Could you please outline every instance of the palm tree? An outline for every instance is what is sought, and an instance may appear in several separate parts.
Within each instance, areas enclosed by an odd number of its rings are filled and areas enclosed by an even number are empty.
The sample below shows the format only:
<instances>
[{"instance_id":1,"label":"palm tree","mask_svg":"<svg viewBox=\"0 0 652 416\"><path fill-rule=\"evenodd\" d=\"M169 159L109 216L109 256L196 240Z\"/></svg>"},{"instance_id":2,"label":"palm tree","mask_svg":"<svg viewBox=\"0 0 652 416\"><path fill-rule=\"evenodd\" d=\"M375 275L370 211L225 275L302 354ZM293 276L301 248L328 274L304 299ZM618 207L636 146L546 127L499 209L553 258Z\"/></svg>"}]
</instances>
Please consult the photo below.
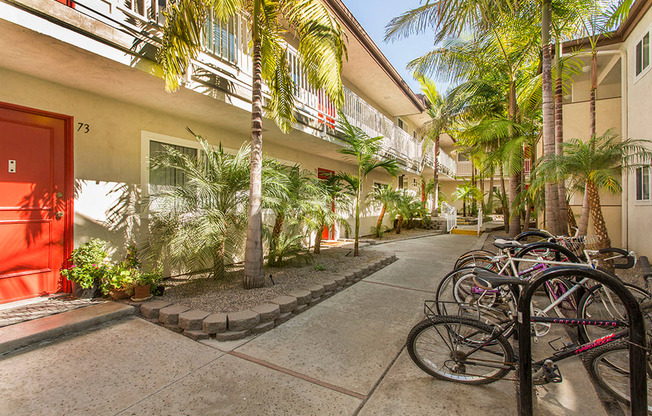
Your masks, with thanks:
<instances>
[{"instance_id":1,"label":"palm tree","mask_svg":"<svg viewBox=\"0 0 652 416\"><path fill-rule=\"evenodd\" d=\"M340 174L341 178L348 182L355 195L355 232L354 257L359 255L358 247L360 220L360 200L363 190L363 184L367 177L373 170L382 169L394 177L400 172L396 159L390 159L382 158L379 153L381 146L382 137L371 137L361 129L350 124L344 114L340 113L341 124L344 134L342 140L348 145L338 150L339 152L347 156L355 165L357 172L353 174L345 173Z\"/></svg>"},{"instance_id":2,"label":"palm tree","mask_svg":"<svg viewBox=\"0 0 652 416\"><path fill-rule=\"evenodd\" d=\"M152 160L152 169L172 168L185 177L183 185L163 190L150 198L150 237L146 250L154 259L168 258L172 265L195 272L209 270L214 278L224 277L226 261L232 260L240 254L246 220L240 207L247 202L247 191L249 184L249 147L243 145L235 155L226 154L221 147L213 148L203 138L197 137L201 145L201 150L204 157L199 158L184 154L170 147Z\"/></svg>"},{"instance_id":3,"label":"palm tree","mask_svg":"<svg viewBox=\"0 0 652 416\"><path fill-rule=\"evenodd\" d=\"M440 138L441 134L446 133L448 129L454 121L454 105L453 101L449 95L442 96L437 90L435 83L430 79L417 73L416 77L421 85L421 90L427 98L429 102L426 112L431 119L419 129L423 133L424 141L423 145L424 155L429 143L433 143L433 171L434 189L432 197L432 207L431 216L438 216L438 197L439 171L438 160L440 149Z\"/></svg>"},{"instance_id":4,"label":"palm tree","mask_svg":"<svg viewBox=\"0 0 652 416\"><path fill-rule=\"evenodd\" d=\"M372 206L381 206L381 211L378 218L376 226L373 231L376 238L380 238L381 234L383 220L385 215L388 210L391 211L400 193L399 191L392 189L394 188L390 185L375 187L367 194L367 199Z\"/></svg>"},{"instance_id":5,"label":"palm tree","mask_svg":"<svg viewBox=\"0 0 652 416\"><path fill-rule=\"evenodd\" d=\"M602 249L611 245L600 203L599 188L603 188L613 193L617 193L621 191L619 179L623 170L629 170L648 164L652 157L652 153L645 145L650 145L651 141L629 139L621 141L618 136L609 131L601 136L593 136L587 143L577 139L564 143L564 154L560 156L556 155L549 155L541 159L537 167L537 177L543 177L549 175L557 180L565 180L569 177L584 182L591 213L591 218Z\"/></svg>"},{"instance_id":6,"label":"palm tree","mask_svg":"<svg viewBox=\"0 0 652 416\"><path fill-rule=\"evenodd\" d=\"M350 206L350 200L351 192L348 186L344 186L343 179L337 175L331 175L324 179L314 179L313 182L316 191L311 200L307 201L304 211L302 221L309 233L316 232L313 252L319 255L321 246L322 234L325 227L329 228L335 225L341 225L348 227L345 216L341 213L347 211Z\"/></svg>"},{"instance_id":7,"label":"palm tree","mask_svg":"<svg viewBox=\"0 0 652 416\"><path fill-rule=\"evenodd\" d=\"M411 220L422 210L422 206L416 198L404 191L400 193L399 191L391 211L397 222L395 233L400 234L405 223L407 222L406 228L411 228Z\"/></svg>"},{"instance_id":8,"label":"palm tree","mask_svg":"<svg viewBox=\"0 0 652 416\"><path fill-rule=\"evenodd\" d=\"M276 248L283 229L284 224L288 215L298 219L310 208L309 205L313 200L318 191L309 171L303 170L297 165L291 167L283 166L278 166L277 170L283 173L287 181L284 192L275 200L269 206L273 211L275 215L275 220L269 240L269 244L268 265L275 266L280 259L276 257Z\"/></svg>"},{"instance_id":9,"label":"palm tree","mask_svg":"<svg viewBox=\"0 0 652 416\"><path fill-rule=\"evenodd\" d=\"M287 56L287 44L282 36L286 33L285 24L292 29L299 43L298 52L304 75L313 88L324 90L338 107L344 102L341 78L342 61L346 51L341 27L323 3L317 0L282 0L271 2L260 0L179 0L168 7L161 48L158 55L163 70L167 92L179 89L181 76L186 73L191 62L200 53L202 30L210 12L220 21L226 22L240 13L246 14L252 41L252 93L250 182L244 284L247 289L264 286L261 199L262 155L263 79L271 95L266 114L286 133L290 131L295 121L293 113L295 85L292 79Z\"/></svg>"},{"instance_id":10,"label":"palm tree","mask_svg":"<svg viewBox=\"0 0 652 416\"><path fill-rule=\"evenodd\" d=\"M479 189L473 183L469 182L465 182L464 184L459 185L453 195L456 200L463 200L463 216L466 216L466 207L468 201L476 201L483 197Z\"/></svg>"}]
</instances>

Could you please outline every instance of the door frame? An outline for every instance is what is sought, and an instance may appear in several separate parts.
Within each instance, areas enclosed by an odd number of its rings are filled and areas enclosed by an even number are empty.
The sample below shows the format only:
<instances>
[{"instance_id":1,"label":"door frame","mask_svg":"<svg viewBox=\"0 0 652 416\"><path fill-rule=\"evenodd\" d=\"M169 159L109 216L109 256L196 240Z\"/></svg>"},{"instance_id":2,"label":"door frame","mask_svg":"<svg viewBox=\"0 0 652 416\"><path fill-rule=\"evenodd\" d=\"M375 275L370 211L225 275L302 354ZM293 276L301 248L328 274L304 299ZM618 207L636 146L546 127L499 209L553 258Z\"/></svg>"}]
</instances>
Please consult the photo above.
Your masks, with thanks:
<instances>
[{"instance_id":1,"label":"door frame","mask_svg":"<svg viewBox=\"0 0 652 416\"><path fill-rule=\"evenodd\" d=\"M64 223L64 244L63 248L64 256L64 264L69 257L72 251L74 243L74 236L73 232L74 228L74 141L73 137L74 117L10 103L0 101L0 108L7 109L60 120L64 121L64 215L63 219ZM70 293L72 289L72 283L59 274L58 279L58 292L66 292Z\"/></svg>"}]
</instances>

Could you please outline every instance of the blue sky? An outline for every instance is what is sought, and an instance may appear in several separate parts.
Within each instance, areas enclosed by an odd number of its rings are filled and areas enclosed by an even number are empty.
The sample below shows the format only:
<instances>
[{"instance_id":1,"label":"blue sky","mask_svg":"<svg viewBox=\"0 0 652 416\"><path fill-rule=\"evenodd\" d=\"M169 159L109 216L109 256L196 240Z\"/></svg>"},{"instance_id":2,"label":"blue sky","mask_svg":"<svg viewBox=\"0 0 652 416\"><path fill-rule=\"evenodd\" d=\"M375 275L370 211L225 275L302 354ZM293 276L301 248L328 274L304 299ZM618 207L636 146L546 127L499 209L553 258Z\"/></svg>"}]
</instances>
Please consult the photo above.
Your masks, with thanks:
<instances>
[{"instance_id":1,"label":"blue sky","mask_svg":"<svg viewBox=\"0 0 652 416\"><path fill-rule=\"evenodd\" d=\"M414 92L420 92L420 87L418 83L406 69L407 62L424 54L433 48L433 34L412 35L407 39L386 43L384 39L385 27L393 17L398 16L406 11L420 6L420 0L404 0L400 1L394 0L342 0L392 64L398 71ZM444 82L437 82L438 89L442 92L445 88Z\"/></svg>"}]
</instances>

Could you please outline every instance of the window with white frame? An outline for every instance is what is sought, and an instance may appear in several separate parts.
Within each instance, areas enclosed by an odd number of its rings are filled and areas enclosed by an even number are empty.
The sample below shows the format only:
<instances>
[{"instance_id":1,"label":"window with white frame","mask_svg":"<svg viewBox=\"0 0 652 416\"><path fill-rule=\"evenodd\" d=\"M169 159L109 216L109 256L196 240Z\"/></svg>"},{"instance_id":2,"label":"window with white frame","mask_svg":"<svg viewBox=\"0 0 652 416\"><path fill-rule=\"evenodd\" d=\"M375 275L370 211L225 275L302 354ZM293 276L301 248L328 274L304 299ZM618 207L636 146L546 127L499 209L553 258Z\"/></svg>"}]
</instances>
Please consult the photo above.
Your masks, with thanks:
<instances>
[{"instance_id":1,"label":"window with white frame","mask_svg":"<svg viewBox=\"0 0 652 416\"><path fill-rule=\"evenodd\" d=\"M641 75L650 65L650 34L648 31L636 45L635 57L636 61L636 68L635 66L636 76Z\"/></svg>"},{"instance_id":2,"label":"window with white frame","mask_svg":"<svg viewBox=\"0 0 652 416\"><path fill-rule=\"evenodd\" d=\"M650 201L650 187L651 183L650 178L650 167L638 167L635 172L636 179L635 180L635 187L636 201Z\"/></svg>"},{"instance_id":3,"label":"window with white frame","mask_svg":"<svg viewBox=\"0 0 652 416\"><path fill-rule=\"evenodd\" d=\"M237 17L232 17L226 22L222 21L214 16L211 12L205 24L203 36L203 45L207 51L220 57L232 63L237 64L238 27L237 22Z\"/></svg>"}]
</instances>

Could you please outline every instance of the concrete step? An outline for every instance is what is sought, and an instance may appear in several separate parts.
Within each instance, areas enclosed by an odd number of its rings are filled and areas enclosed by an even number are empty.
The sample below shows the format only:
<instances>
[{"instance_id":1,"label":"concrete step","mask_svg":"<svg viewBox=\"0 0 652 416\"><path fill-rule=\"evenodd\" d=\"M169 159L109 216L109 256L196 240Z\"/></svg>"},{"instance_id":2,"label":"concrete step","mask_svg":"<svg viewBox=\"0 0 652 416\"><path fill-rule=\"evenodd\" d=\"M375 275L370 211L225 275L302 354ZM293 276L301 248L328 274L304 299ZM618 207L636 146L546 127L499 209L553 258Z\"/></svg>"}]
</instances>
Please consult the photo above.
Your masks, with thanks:
<instances>
[{"instance_id":1,"label":"concrete step","mask_svg":"<svg viewBox=\"0 0 652 416\"><path fill-rule=\"evenodd\" d=\"M84 330L99 324L134 314L135 308L123 304L112 302L106 302L50 316L0 328L0 356L12 351L41 341Z\"/></svg>"},{"instance_id":2,"label":"concrete step","mask_svg":"<svg viewBox=\"0 0 652 416\"><path fill-rule=\"evenodd\" d=\"M479 235L477 229L478 228L471 229L467 229L455 228L451 230L451 234L464 235L468 235L475 236ZM481 231L480 234L482 233Z\"/></svg>"}]
</instances>

